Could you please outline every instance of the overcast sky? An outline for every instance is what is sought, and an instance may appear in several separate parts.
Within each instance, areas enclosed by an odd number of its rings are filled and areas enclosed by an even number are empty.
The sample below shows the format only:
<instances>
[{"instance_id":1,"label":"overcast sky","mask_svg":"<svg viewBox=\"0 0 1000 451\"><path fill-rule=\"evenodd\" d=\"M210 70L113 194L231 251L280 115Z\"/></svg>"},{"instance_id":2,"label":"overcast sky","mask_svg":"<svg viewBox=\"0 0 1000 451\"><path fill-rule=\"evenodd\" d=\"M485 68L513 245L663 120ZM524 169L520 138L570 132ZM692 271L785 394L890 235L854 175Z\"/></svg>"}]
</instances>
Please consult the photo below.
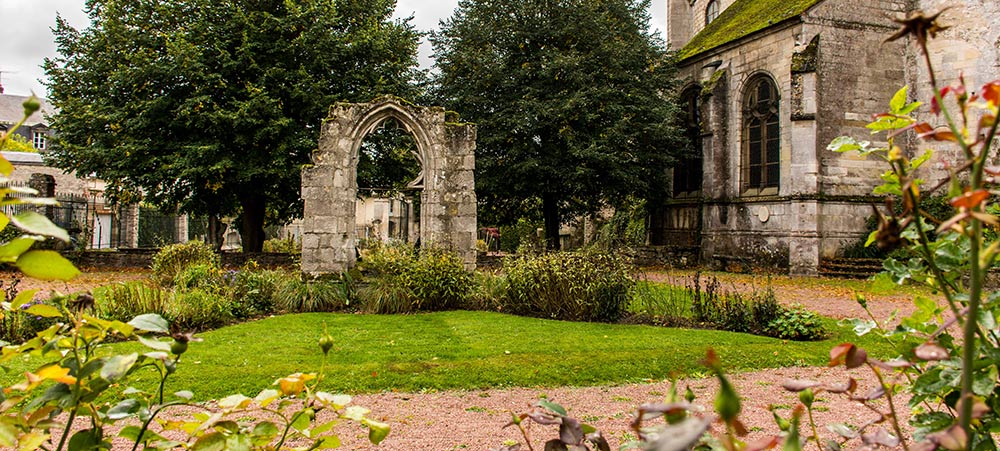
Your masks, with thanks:
<instances>
[{"instance_id":1,"label":"overcast sky","mask_svg":"<svg viewBox=\"0 0 1000 451\"><path fill-rule=\"evenodd\" d=\"M0 0L0 78L6 94L26 95L33 91L39 95L44 95L45 88L39 81L44 75L40 67L44 58L55 56L55 46L50 29L54 26L57 13L69 20L76 28L84 28L87 24L87 18L83 11L84 0ZM459 0L398 0L396 17L413 16L413 25L419 30L428 31L437 29L440 20L450 17ZM662 31L665 26L665 1L654 1L651 10L653 28ZM421 63L425 68L431 65L429 45L425 42L421 48Z\"/></svg>"}]
</instances>

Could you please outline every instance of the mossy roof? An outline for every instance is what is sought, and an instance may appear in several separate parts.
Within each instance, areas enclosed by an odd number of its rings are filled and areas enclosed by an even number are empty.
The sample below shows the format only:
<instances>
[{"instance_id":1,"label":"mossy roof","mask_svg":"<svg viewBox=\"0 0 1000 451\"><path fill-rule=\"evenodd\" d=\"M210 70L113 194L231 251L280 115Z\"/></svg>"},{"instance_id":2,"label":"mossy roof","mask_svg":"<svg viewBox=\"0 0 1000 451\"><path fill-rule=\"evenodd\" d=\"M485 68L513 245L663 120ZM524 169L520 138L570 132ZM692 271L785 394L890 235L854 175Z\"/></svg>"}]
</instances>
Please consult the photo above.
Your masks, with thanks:
<instances>
[{"instance_id":1,"label":"mossy roof","mask_svg":"<svg viewBox=\"0 0 1000 451\"><path fill-rule=\"evenodd\" d=\"M823 0L737 0L689 41L678 53L678 57L682 60L733 41L800 15L808 9Z\"/></svg>"}]
</instances>

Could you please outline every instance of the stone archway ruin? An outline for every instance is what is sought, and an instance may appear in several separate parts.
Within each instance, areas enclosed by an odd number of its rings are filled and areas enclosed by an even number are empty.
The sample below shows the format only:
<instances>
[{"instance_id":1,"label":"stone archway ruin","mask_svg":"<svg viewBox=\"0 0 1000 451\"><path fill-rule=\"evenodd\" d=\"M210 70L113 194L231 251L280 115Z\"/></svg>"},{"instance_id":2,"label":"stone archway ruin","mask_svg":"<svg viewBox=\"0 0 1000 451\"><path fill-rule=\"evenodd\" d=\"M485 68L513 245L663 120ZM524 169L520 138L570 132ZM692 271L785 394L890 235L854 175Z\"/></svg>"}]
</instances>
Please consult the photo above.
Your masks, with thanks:
<instances>
[{"instance_id":1,"label":"stone archway ruin","mask_svg":"<svg viewBox=\"0 0 1000 451\"><path fill-rule=\"evenodd\" d=\"M358 152L365 137L387 119L395 119L412 135L416 144L417 159L421 167L420 176L409 185L421 189L420 241L423 245L444 248L456 253L463 261L467 270L474 270L476 261L477 206L474 183L476 129L474 125L448 122L444 108L412 106L394 97L382 97L370 103L338 103L332 107L322 126L318 149L313 155L313 165L303 168L301 194L304 201L304 216L302 246L302 272L312 275L333 274L348 270L356 264L356 213Z\"/></svg>"}]
</instances>

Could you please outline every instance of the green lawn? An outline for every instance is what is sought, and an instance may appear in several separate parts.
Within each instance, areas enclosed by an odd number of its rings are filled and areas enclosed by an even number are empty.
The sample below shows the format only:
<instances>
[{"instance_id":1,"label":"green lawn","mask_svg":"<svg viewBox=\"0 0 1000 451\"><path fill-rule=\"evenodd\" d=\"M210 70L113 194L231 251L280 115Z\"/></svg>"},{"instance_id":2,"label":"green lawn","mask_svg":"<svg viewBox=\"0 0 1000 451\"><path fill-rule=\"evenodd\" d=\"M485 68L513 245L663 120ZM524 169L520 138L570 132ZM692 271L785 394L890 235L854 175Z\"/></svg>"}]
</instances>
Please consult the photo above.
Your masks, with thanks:
<instances>
[{"instance_id":1,"label":"green lawn","mask_svg":"<svg viewBox=\"0 0 1000 451\"><path fill-rule=\"evenodd\" d=\"M645 326L563 322L484 312L455 311L412 315L309 314L285 315L228 327L200 334L204 342L192 343L167 387L168 391L190 389L200 401L236 393L255 394L276 379L292 373L318 371L322 355L316 343L325 321L337 344L332 351L323 390L354 393L394 390L410 391L518 386L579 386L613 384L665 379L671 374L686 376L706 374L699 362L709 346L714 348L730 370L825 364L831 346L849 340L880 354L889 353L888 348L866 337L862 340L830 323L836 335L823 342L791 342L743 334L706 330L671 329ZM140 349L134 342L113 345L115 353ZM32 362L14 363L14 375L32 367ZM151 383L151 375L132 382L140 387ZM0 383L10 382L10 376L4 376Z\"/></svg>"}]
</instances>

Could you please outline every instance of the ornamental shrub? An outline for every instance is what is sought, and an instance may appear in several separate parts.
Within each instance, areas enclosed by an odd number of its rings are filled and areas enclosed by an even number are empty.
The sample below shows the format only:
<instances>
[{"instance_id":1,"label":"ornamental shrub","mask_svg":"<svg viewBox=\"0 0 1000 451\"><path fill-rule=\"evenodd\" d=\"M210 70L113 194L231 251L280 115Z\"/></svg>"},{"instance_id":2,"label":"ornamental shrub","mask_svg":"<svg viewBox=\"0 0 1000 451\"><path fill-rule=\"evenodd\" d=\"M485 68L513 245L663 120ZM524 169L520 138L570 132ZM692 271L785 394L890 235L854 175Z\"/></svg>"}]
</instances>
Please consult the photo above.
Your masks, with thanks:
<instances>
[{"instance_id":1,"label":"ornamental shrub","mask_svg":"<svg viewBox=\"0 0 1000 451\"><path fill-rule=\"evenodd\" d=\"M201 264L218 269L220 265L220 257L208 244L198 241L192 241L187 243L173 244L163 247L153 258L152 268L153 278L163 286L172 286L176 276L188 266Z\"/></svg>"},{"instance_id":2,"label":"ornamental shrub","mask_svg":"<svg viewBox=\"0 0 1000 451\"><path fill-rule=\"evenodd\" d=\"M502 306L505 311L516 314L572 321L594 321L613 322L619 320L633 294L635 282L632 276L633 267L625 256L618 254L561 252L505 259L503 270L508 288Z\"/></svg>"},{"instance_id":3,"label":"ornamental shrub","mask_svg":"<svg viewBox=\"0 0 1000 451\"><path fill-rule=\"evenodd\" d=\"M363 254L359 266L368 277L369 284L358 293L362 310L377 313L396 313L449 310L463 307L472 292L473 276L465 270L463 262L457 255L441 249L431 248L417 249L405 243L384 244L375 242Z\"/></svg>"},{"instance_id":4,"label":"ornamental shrub","mask_svg":"<svg viewBox=\"0 0 1000 451\"><path fill-rule=\"evenodd\" d=\"M214 290L208 290L201 288L196 288L188 291L177 291L165 310L164 315L177 329L190 331L214 329L232 322L234 318L232 311L231 301L221 293Z\"/></svg>"},{"instance_id":5,"label":"ornamental shrub","mask_svg":"<svg viewBox=\"0 0 1000 451\"><path fill-rule=\"evenodd\" d=\"M238 270L225 271L222 276L226 283L226 295L231 299L233 315L239 319L250 318L274 313L278 302L278 290L287 278L298 277L283 271L273 270L259 270L248 265Z\"/></svg>"},{"instance_id":6,"label":"ornamental shrub","mask_svg":"<svg viewBox=\"0 0 1000 451\"><path fill-rule=\"evenodd\" d=\"M304 280L301 276L290 275L282 280L276 290L275 295L277 309L291 313L316 312L330 312L344 310L350 305L345 282L328 280Z\"/></svg>"},{"instance_id":7,"label":"ornamental shrub","mask_svg":"<svg viewBox=\"0 0 1000 451\"><path fill-rule=\"evenodd\" d=\"M146 314L153 314L164 315L168 304L172 303L173 294L149 283L144 281L128 281L100 287L94 291L95 305L95 312L98 317L110 320L127 321L139 315Z\"/></svg>"}]
</instances>

